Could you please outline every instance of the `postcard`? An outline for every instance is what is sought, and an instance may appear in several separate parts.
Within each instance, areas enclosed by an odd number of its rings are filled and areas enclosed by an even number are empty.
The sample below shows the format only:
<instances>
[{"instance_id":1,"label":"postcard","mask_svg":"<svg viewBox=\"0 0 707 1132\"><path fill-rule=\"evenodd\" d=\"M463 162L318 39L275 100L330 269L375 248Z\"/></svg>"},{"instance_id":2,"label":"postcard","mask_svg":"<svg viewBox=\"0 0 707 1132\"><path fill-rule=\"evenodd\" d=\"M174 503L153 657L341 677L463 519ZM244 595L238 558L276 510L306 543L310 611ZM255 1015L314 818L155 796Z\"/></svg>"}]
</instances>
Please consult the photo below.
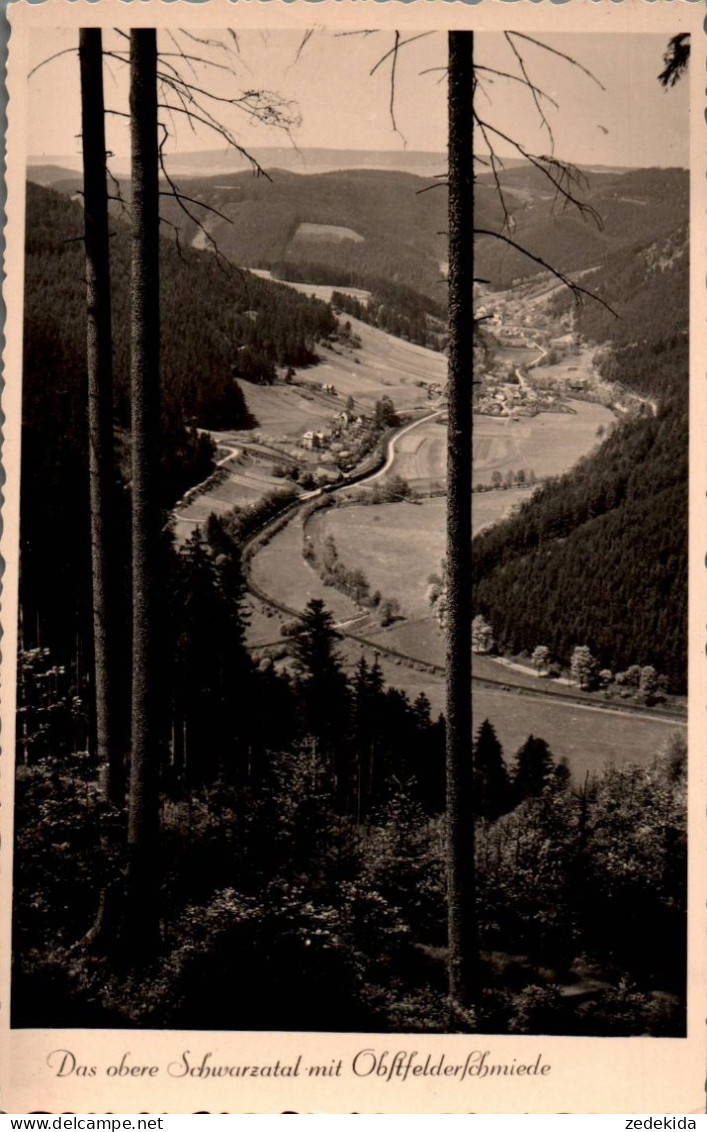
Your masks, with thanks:
<instances>
[{"instance_id":1,"label":"postcard","mask_svg":"<svg viewBox=\"0 0 707 1132\"><path fill-rule=\"evenodd\" d=\"M15 1L9 7L3 386L2 795L2 983L0 1029L3 1111L15 1113L700 1113L704 1111L705 585L705 39L697 3L355 3L351 0L131 4Z\"/></svg>"}]
</instances>

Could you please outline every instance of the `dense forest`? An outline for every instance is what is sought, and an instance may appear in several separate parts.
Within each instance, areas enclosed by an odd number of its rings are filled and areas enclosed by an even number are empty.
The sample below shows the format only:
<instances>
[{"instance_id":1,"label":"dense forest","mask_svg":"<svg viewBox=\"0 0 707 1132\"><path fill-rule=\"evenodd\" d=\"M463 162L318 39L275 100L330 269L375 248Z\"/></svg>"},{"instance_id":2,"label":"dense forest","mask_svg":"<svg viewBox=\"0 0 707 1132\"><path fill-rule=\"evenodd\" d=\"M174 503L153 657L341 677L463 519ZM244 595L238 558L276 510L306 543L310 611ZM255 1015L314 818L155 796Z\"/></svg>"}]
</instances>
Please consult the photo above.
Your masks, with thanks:
<instances>
[{"instance_id":1,"label":"dense forest","mask_svg":"<svg viewBox=\"0 0 707 1132\"><path fill-rule=\"evenodd\" d=\"M652 665L668 676L673 691L685 691L687 635L688 363L687 313L688 257L684 225L665 239L634 248L630 256L612 257L592 280L592 287L620 313L620 319L590 301L577 314L577 328L588 337L604 344L597 357L601 374L650 400L639 417L619 424L600 447L563 477L547 483L510 519L474 539L475 601L505 649L531 652L538 644L548 645L555 660L567 664L574 645L588 644L603 667L615 671L636 662Z\"/></svg>"},{"instance_id":2,"label":"dense forest","mask_svg":"<svg viewBox=\"0 0 707 1132\"><path fill-rule=\"evenodd\" d=\"M373 170L357 170L324 174L302 175L272 169L269 180L242 173L229 177L189 180L189 195L213 206L234 223L228 223L202 209L200 217L231 259L243 266L270 268L273 264L315 262L341 273L339 278L328 280L343 286L348 272L403 284L438 302L444 298L440 266L446 255L444 238L446 190L418 193L435 182L411 174ZM195 234L195 226L184 228L185 243ZM181 225L185 217L168 213L169 219Z\"/></svg>"},{"instance_id":3,"label":"dense forest","mask_svg":"<svg viewBox=\"0 0 707 1132\"><path fill-rule=\"evenodd\" d=\"M363 655L347 677L343 669L332 617L320 601L310 601L301 619L283 627L291 658L289 673L252 659L244 648L238 514L225 523L215 518L178 553L165 543L165 618L160 633L168 721L160 775L162 836L160 862L163 937L158 951L133 975L89 943L98 889L121 872L120 816L100 799L85 742L89 725L85 677L77 684L78 668L60 669L39 649L22 656L15 891L14 1026L408 1031L445 1032L449 1026L445 964L446 924L443 846L444 724L430 718L429 703L385 686L377 659ZM678 739L645 767L608 768L578 790L542 738L530 735L513 756L504 752L487 720L476 732L475 757L479 923L484 987L474 1023L486 1032L679 1035L684 1032L681 1004L684 982L685 750ZM112 834L97 855L95 829Z\"/></svg>"},{"instance_id":4,"label":"dense forest","mask_svg":"<svg viewBox=\"0 0 707 1132\"><path fill-rule=\"evenodd\" d=\"M661 240L685 223L688 209L689 175L684 169L642 169L619 173L591 171L580 176L577 195L585 207L595 211L597 220L567 205L560 210L546 180L538 170L525 165L503 171L501 181L508 209L514 220L513 239L546 262L565 272L585 270L603 265L609 256L623 248L624 255L631 249L649 241ZM536 274L539 266L517 250L484 235L478 242L476 254L478 275L490 281L494 289L502 289ZM497 205L497 193L490 173L479 174L478 195L492 214ZM482 216L477 226L499 231L499 224L487 223Z\"/></svg>"},{"instance_id":5,"label":"dense forest","mask_svg":"<svg viewBox=\"0 0 707 1132\"><path fill-rule=\"evenodd\" d=\"M387 284L381 280L370 280L371 294L367 301L363 302L354 297L334 290L331 300L332 308L338 313L347 314L387 332L415 343L433 349L442 349L447 339L443 307L408 288Z\"/></svg>"},{"instance_id":6,"label":"dense forest","mask_svg":"<svg viewBox=\"0 0 707 1132\"><path fill-rule=\"evenodd\" d=\"M66 663L76 650L75 617L87 632L89 592L87 443L85 399L86 302L80 205L57 193L29 183L27 201L22 446L22 511L21 516L23 641L28 645L46 645L59 650L55 662ZM312 362L316 341L335 330L336 320L327 304L304 297L287 287L237 273L227 275L210 252L184 251L182 260L173 242L162 242L162 471L160 489L163 506L170 506L189 486L203 479L213 468L213 443L195 427L247 427L252 423L238 378L260 381L272 380L275 366ZM115 485L117 512L126 522L128 502L123 484L129 466L128 331L130 235L125 223L114 217L111 245L113 283L116 438L122 477ZM57 586L64 598L56 603Z\"/></svg>"},{"instance_id":7,"label":"dense forest","mask_svg":"<svg viewBox=\"0 0 707 1132\"><path fill-rule=\"evenodd\" d=\"M165 238L161 244L162 394L166 413L207 428L239 427L248 421L242 393L234 378L271 381L275 365L306 365L315 361L314 344L334 332L337 324L326 304L225 265L211 254L180 248ZM54 338L59 324L64 349L76 358L78 377L85 344L85 305L81 207L58 193L29 183L27 207L27 294L26 309L27 341L32 341L37 332ZM113 216L111 250L115 335L116 410L118 423L126 424L129 341L126 330L129 290L129 231L125 221Z\"/></svg>"}]
</instances>

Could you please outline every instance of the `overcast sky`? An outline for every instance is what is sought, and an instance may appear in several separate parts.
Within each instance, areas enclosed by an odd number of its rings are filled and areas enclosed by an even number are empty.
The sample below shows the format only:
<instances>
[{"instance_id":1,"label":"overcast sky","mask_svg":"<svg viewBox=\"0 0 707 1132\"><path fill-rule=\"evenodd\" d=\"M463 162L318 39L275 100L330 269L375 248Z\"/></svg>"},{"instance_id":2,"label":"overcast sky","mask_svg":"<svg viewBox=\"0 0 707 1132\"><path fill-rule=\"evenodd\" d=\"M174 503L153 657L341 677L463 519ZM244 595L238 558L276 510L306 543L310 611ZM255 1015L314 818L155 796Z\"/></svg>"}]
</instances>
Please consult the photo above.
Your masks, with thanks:
<instances>
[{"instance_id":1,"label":"overcast sky","mask_svg":"<svg viewBox=\"0 0 707 1132\"><path fill-rule=\"evenodd\" d=\"M666 44L665 35L586 34L542 35L544 44L570 55L597 78L605 90L572 64L527 42L517 40L531 78L559 107L543 100L554 135L556 156L578 163L630 166L688 165L688 82L666 92L656 81ZM301 32L258 32L240 33L240 55L222 53L181 39L184 48L234 65L235 75L197 65L198 83L227 98L254 87L274 90L297 104L303 122L295 135L298 146L374 150L403 149L404 139L393 131L388 107L390 95L390 60L371 77L371 68L392 43L392 32L380 32L365 39L315 32L296 59ZM404 48L397 63L396 120L409 149L441 151L445 148L446 121L444 68L447 35L435 32ZM32 157L78 154L80 119L77 57L69 53L41 68L31 79L28 152ZM550 153L550 141L528 91L517 82L478 71L485 88L478 96L477 112L500 131L520 140L531 153ZM249 122L245 116L219 103L210 103L246 147L289 144L277 130ZM476 35L476 63L519 76L519 63L501 34ZM224 148L217 136L201 125L193 134L181 116L175 115L173 147L182 150ZM31 46L30 67L57 51L75 46L77 31L37 31ZM128 67L116 60L108 60L105 83L107 107L126 111ZM126 121L117 117L109 119L109 148L120 157L130 152ZM122 52L126 43L107 30L104 46ZM176 49L161 32L160 47L168 52ZM513 151L499 139L499 151L508 155Z\"/></svg>"}]
</instances>

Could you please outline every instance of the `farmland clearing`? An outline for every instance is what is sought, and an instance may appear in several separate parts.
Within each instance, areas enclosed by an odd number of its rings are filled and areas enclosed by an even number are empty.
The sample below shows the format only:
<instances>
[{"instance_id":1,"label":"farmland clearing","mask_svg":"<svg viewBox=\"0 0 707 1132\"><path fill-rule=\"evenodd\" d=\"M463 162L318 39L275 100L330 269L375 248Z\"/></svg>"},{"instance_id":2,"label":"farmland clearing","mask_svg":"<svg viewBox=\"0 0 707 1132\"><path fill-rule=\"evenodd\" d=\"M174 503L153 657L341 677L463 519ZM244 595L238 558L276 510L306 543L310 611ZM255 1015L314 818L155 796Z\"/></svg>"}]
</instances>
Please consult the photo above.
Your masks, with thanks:
<instances>
[{"instance_id":1,"label":"farmland clearing","mask_svg":"<svg viewBox=\"0 0 707 1132\"><path fill-rule=\"evenodd\" d=\"M474 421L474 481L488 483L494 470L503 474L523 468L541 478L561 474L573 466L580 457L589 453L599 442L597 434L599 429L608 429L614 422L613 413L604 406L590 402L571 400L566 403L572 413L540 413L533 417L505 418L477 416Z\"/></svg>"},{"instance_id":2,"label":"farmland clearing","mask_svg":"<svg viewBox=\"0 0 707 1132\"><path fill-rule=\"evenodd\" d=\"M494 471L504 475L524 469L539 478L562 474L597 445L599 429L607 430L615 420L610 410L599 404L573 400L568 403L569 413L540 413L532 417L496 417L474 415L474 451L473 482L489 484ZM414 487L424 490L444 486L446 474L446 431L444 419L439 418L422 425L399 440L394 471L405 478Z\"/></svg>"},{"instance_id":3,"label":"farmland clearing","mask_svg":"<svg viewBox=\"0 0 707 1132\"><path fill-rule=\"evenodd\" d=\"M369 646L344 635L338 647L344 663L350 669L363 652L371 659L376 645L407 655L408 661L381 650L380 661L387 684L405 690L412 700L424 691L435 715L444 708L444 680L440 670L444 663L444 640L426 599L429 574L439 573L445 550L445 499L435 497L372 505L350 503L320 510L303 525L302 511L256 550L249 566L254 591L299 612L313 597L323 600L342 630L367 638ZM322 363L296 374L293 382L262 386L242 384L247 403L258 424L252 430L214 435L219 446L238 453L223 463L228 476L184 509L186 531L209 516L250 502L284 482L271 474L277 460L287 456L301 467L316 467L323 454L303 451L299 440L307 429L325 429L351 396L362 413L370 412L381 395L390 396L397 410L416 410L421 420L396 437L390 468L374 478L382 488L392 475L402 475L419 494L442 490L446 475L446 438L442 396L446 380L445 357L350 319L360 347L341 341L317 347ZM556 758L566 757L577 780L608 762L649 761L680 724L668 719L575 702L570 695L548 695L543 681L508 669L487 657L475 657L473 697L475 723L491 718L509 760L531 731L547 740ZM593 448L615 419L610 410L596 403L574 400L566 403L569 411L514 417L474 417L474 482L489 484L494 473L515 474L522 468L539 479L565 472ZM361 610L350 597L324 582L302 555L305 533L318 547L331 535L340 561L348 569L360 568L373 590L400 602L400 616L383 629L375 612ZM474 493L472 513L473 533L497 522L531 496L531 488L513 487ZM254 648L278 648L281 624L290 617L251 597L252 617L247 639ZM484 680L500 681L498 688Z\"/></svg>"},{"instance_id":4,"label":"farmland clearing","mask_svg":"<svg viewBox=\"0 0 707 1132\"><path fill-rule=\"evenodd\" d=\"M274 276L270 270L249 268L250 273L261 278L289 286L307 296L318 298L325 302L329 303L333 292L335 291L356 299L365 303L370 297L370 291L360 288L339 286L335 287L327 285L297 282L282 280Z\"/></svg>"}]
</instances>

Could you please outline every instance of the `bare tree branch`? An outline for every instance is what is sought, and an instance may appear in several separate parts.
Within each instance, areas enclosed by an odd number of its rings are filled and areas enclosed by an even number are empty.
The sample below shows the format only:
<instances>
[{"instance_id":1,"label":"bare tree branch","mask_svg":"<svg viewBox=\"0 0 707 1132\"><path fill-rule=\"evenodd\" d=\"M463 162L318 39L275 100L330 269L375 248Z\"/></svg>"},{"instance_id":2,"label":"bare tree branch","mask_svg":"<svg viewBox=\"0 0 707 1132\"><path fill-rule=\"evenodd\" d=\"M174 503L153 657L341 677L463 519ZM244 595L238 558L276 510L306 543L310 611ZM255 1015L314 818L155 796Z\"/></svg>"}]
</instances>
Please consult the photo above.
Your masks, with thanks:
<instances>
[{"instance_id":1,"label":"bare tree branch","mask_svg":"<svg viewBox=\"0 0 707 1132\"><path fill-rule=\"evenodd\" d=\"M422 195L432 190L439 188L448 188L448 180L439 181L416 191L415 195Z\"/></svg>"},{"instance_id":2,"label":"bare tree branch","mask_svg":"<svg viewBox=\"0 0 707 1132\"><path fill-rule=\"evenodd\" d=\"M515 45L509 33L506 30L504 37L514 54L519 64L523 77L530 92L539 115L542 126L546 129L550 140L551 152L554 152L554 137L552 129L542 107L535 87L528 75L523 57Z\"/></svg>"},{"instance_id":3,"label":"bare tree branch","mask_svg":"<svg viewBox=\"0 0 707 1132\"><path fill-rule=\"evenodd\" d=\"M229 224L233 222L232 219L211 205L185 194L174 186L170 178L169 183L173 186L170 192L160 190L159 195L162 196L172 197L180 201L185 201L201 208L217 216Z\"/></svg>"},{"instance_id":4,"label":"bare tree branch","mask_svg":"<svg viewBox=\"0 0 707 1132\"><path fill-rule=\"evenodd\" d=\"M564 60L577 68L592 80L601 90L606 91L605 87L595 75L571 56L531 36L517 31L513 31L513 32L506 33L524 40Z\"/></svg>"},{"instance_id":5,"label":"bare tree branch","mask_svg":"<svg viewBox=\"0 0 707 1132\"><path fill-rule=\"evenodd\" d=\"M128 203L123 196L121 186L119 181L112 172L106 161L106 175L114 186L117 194L108 198L120 203L121 207L121 211L124 215L128 215Z\"/></svg>"},{"instance_id":6,"label":"bare tree branch","mask_svg":"<svg viewBox=\"0 0 707 1132\"><path fill-rule=\"evenodd\" d=\"M415 41L435 33L428 31L411 36L405 40L400 40L400 33L396 31L396 40L392 48L383 55L369 72L371 77L375 72L390 56L395 54L403 47Z\"/></svg>"},{"instance_id":7,"label":"bare tree branch","mask_svg":"<svg viewBox=\"0 0 707 1132\"><path fill-rule=\"evenodd\" d=\"M78 54L78 47L72 47L60 50L47 57L30 70L28 74L28 79L32 78L37 72L45 66L58 58L67 54Z\"/></svg>"},{"instance_id":8,"label":"bare tree branch","mask_svg":"<svg viewBox=\"0 0 707 1132\"><path fill-rule=\"evenodd\" d=\"M552 185L563 202L563 207L573 205L583 217L590 217L601 231L603 222L597 210L579 198L574 191L575 187L586 185L586 178L579 169L569 163L560 161L551 155L536 156L530 152L518 141L482 118L474 110L474 120L482 131L487 131L505 141L512 147L526 160L542 173Z\"/></svg>"},{"instance_id":9,"label":"bare tree branch","mask_svg":"<svg viewBox=\"0 0 707 1132\"><path fill-rule=\"evenodd\" d=\"M370 70L368 75L372 76L387 59L392 56L389 110L393 131L401 137L406 146L407 140L397 126L395 115L396 71L399 52L402 48L422 38L429 36L433 32L424 32L413 35L405 39L401 39L399 30L395 30L393 47L383 54Z\"/></svg>"},{"instance_id":10,"label":"bare tree branch","mask_svg":"<svg viewBox=\"0 0 707 1132\"><path fill-rule=\"evenodd\" d=\"M478 229L474 228L475 236L487 236L504 242L552 274L570 290L577 304L581 305L583 295L597 302L611 313L614 317L619 318L617 312L604 300L598 295L582 287L562 272L545 261L540 257L530 251L511 238L500 233L485 229Z\"/></svg>"},{"instance_id":11,"label":"bare tree branch","mask_svg":"<svg viewBox=\"0 0 707 1132\"><path fill-rule=\"evenodd\" d=\"M198 76L191 57L186 55L172 31L168 29L168 36L170 40L177 49L177 54L186 64L195 78ZM161 63L166 57L165 52L160 52L158 58Z\"/></svg>"},{"instance_id":12,"label":"bare tree branch","mask_svg":"<svg viewBox=\"0 0 707 1132\"><path fill-rule=\"evenodd\" d=\"M247 159L257 174L265 176L269 181L271 178L256 159L235 141L228 130L213 121L190 108L186 109L167 103L158 103L158 108L186 115L208 127L224 139L243 156Z\"/></svg>"},{"instance_id":13,"label":"bare tree branch","mask_svg":"<svg viewBox=\"0 0 707 1132\"><path fill-rule=\"evenodd\" d=\"M398 129L395 118L394 106L395 102L395 91L396 71L398 55L400 45L399 32L395 31L395 43L392 58L389 111L392 125L394 132L398 133L403 139L404 144L407 144L406 140L402 134Z\"/></svg>"},{"instance_id":14,"label":"bare tree branch","mask_svg":"<svg viewBox=\"0 0 707 1132\"><path fill-rule=\"evenodd\" d=\"M227 46L220 40L207 37L201 37L181 27L180 33L190 40L198 43L204 46L215 48L222 51L227 52L228 50Z\"/></svg>"},{"instance_id":15,"label":"bare tree branch","mask_svg":"<svg viewBox=\"0 0 707 1132\"><path fill-rule=\"evenodd\" d=\"M505 195L500 181L499 172L499 167L502 171L505 167L502 159L496 154L495 149L488 136L485 124L479 120L479 127L483 138L489 150L489 162L497 194L500 201L504 219L503 227L511 228L514 223L512 215L507 205Z\"/></svg>"},{"instance_id":16,"label":"bare tree branch","mask_svg":"<svg viewBox=\"0 0 707 1132\"><path fill-rule=\"evenodd\" d=\"M167 170L164 157L164 147L169 137L169 133L163 122L157 123L164 132L158 146L158 155L160 170L171 191L167 192L161 191L159 195L173 197L180 208L204 236L210 245L215 257L217 265L224 275L231 278L237 273L247 292L247 280L245 274L238 265L232 263L220 250L217 243L201 219L192 212L188 205L192 204L205 209L216 214L227 223L232 223L231 219L211 206L187 196L180 191ZM172 225L177 231L179 226Z\"/></svg>"},{"instance_id":17,"label":"bare tree branch","mask_svg":"<svg viewBox=\"0 0 707 1132\"><path fill-rule=\"evenodd\" d=\"M298 62L304 49L314 34L315 29L311 28L306 30L302 38L295 54L295 63Z\"/></svg>"},{"instance_id":18,"label":"bare tree branch","mask_svg":"<svg viewBox=\"0 0 707 1132\"><path fill-rule=\"evenodd\" d=\"M559 105L557 101L545 91L532 82L529 78L522 78L509 72L502 71L495 68L485 66L477 63L475 66L475 71L482 71L493 75L511 80L525 86L536 94L539 98L543 98L551 104L557 109L559 109ZM446 71L446 68L431 68L427 71L432 71L442 69ZM429 73L424 71L421 74Z\"/></svg>"},{"instance_id":19,"label":"bare tree branch","mask_svg":"<svg viewBox=\"0 0 707 1132\"><path fill-rule=\"evenodd\" d=\"M359 36L363 38L377 34L379 29L363 29L361 30L355 30L339 32L334 33L334 38L339 38L355 36Z\"/></svg>"}]
</instances>

